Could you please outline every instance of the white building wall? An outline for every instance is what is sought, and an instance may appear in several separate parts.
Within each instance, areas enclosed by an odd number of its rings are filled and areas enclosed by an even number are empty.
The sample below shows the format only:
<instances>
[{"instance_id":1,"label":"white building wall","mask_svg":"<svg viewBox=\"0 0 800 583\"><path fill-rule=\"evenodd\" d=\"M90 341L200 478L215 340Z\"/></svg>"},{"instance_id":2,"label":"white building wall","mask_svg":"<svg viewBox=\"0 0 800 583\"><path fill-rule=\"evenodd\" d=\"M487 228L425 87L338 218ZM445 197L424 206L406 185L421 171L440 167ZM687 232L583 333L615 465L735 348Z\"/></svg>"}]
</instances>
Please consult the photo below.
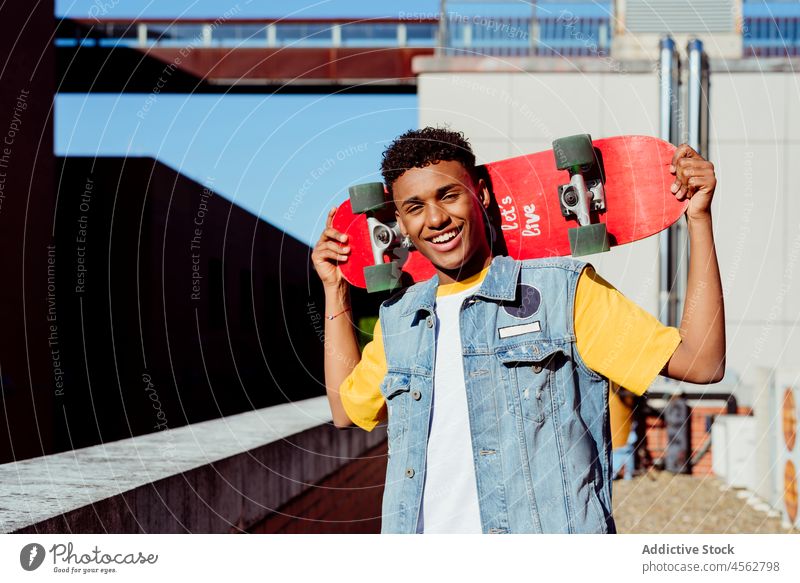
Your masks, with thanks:
<instances>
[{"instance_id":1,"label":"white building wall","mask_svg":"<svg viewBox=\"0 0 800 583\"><path fill-rule=\"evenodd\" d=\"M726 321L728 336L728 369L748 385L755 382L755 367L797 364L800 355L800 227L800 75L790 72L760 72L756 62L722 61L713 63L711 79L709 156L717 168L718 186L714 206L715 234L726 300ZM415 64L419 72L419 126L448 124L470 137L480 163L548 149L555 137L588 132L595 138L626 134L658 135L659 93L654 63L609 61L557 63L543 59L461 61L458 71L444 59L429 59ZM658 308L658 240L657 236L589 258L603 276L654 315Z\"/></svg>"},{"instance_id":2,"label":"white building wall","mask_svg":"<svg viewBox=\"0 0 800 583\"><path fill-rule=\"evenodd\" d=\"M800 170L800 79L796 73L763 73L717 71L712 78L713 85L710 90L711 132L710 155L717 165L719 177L719 197L715 204L715 218L720 241L718 248L725 291L729 342L729 360L746 379L753 379L755 366L793 366L800 360L800 302L797 297L800 287L796 281L800 276L800 204L796 193Z\"/></svg>"},{"instance_id":3,"label":"white building wall","mask_svg":"<svg viewBox=\"0 0 800 583\"><path fill-rule=\"evenodd\" d=\"M419 75L419 126L447 124L465 133L470 139L480 163L549 149L553 140L566 135L589 133L595 138L632 133L656 135L658 126L658 94L656 73L633 74L532 72L515 73L456 73ZM652 238L589 258L599 273L655 315L658 308L658 238Z\"/></svg>"}]
</instances>

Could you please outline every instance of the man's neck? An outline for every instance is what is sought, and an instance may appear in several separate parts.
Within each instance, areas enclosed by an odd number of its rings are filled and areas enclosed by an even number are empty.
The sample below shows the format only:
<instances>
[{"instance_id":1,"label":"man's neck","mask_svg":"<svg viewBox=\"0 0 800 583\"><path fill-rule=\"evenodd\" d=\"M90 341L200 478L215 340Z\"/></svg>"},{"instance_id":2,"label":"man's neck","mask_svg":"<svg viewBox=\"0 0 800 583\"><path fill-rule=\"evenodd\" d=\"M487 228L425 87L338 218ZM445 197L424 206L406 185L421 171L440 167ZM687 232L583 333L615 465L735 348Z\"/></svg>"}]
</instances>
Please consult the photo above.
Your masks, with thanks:
<instances>
[{"instance_id":1,"label":"man's neck","mask_svg":"<svg viewBox=\"0 0 800 583\"><path fill-rule=\"evenodd\" d=\"M466 263L455 270L444 270L437 267L436 271L438 275L440 285L444 285L454 283L465 280L479 273L491 264L493 258L490 252L484 253L477 253Z\"/></svg>"}]
</instances>

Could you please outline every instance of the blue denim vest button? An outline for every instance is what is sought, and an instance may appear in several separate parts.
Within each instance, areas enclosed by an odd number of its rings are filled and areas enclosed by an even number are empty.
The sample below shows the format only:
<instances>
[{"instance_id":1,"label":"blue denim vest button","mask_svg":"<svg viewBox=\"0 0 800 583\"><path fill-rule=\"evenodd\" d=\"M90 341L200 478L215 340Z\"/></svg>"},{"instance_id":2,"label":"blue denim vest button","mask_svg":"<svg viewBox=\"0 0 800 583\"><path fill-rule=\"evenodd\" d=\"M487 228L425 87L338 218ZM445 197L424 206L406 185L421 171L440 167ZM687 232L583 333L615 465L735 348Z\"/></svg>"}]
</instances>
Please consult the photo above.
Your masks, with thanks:
<instances>
[{"instance_id":1,"label":"blue denim vest button","mask_svg":"<svg viewBox=\"0 0 800 583\"><path fill-rule=\"evenodd\" d=\"M421 399L421 392L417 390L415 390L411 392L412 399L417 400L417 401Z\"/></svg>"},{"instance_id":2,"label":"blue denim vest button","mask_svg":"<svg viewBox=\"0 0 800 583\"><path fill-rule=\"evenodd\" d=\"M432 328L434 324L433 318L432 316L428 316L426 319L427 326L428 328Z\"/></svg>"},{"instance_id":3,"label":"blue denim vest button","mask_svg":"<svg viewBox=\"0 0 800 583\"><path fill-rule=\"evenodd\" d=\"M414 474L415 473L413 468L407 468L405 472L406 477L411 478L413 478Z\"/></svg>"}]
</instances>

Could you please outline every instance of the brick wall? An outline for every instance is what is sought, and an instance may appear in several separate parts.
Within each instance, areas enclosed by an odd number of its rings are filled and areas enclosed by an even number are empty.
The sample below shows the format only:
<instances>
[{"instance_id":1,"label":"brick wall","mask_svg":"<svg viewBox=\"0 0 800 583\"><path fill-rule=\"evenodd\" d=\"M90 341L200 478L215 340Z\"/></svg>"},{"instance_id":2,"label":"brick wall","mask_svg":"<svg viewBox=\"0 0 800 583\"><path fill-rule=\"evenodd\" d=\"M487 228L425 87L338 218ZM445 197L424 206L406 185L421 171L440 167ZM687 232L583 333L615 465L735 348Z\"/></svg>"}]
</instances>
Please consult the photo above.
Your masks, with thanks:
<instances>
[{"instance_id":1,"label":"brick wall","mask_svg":"<svg viewBox=\"0 0 800 583\"><path fill-rule=\"evenodd\" d=\"M691 429L691 447L693 456L702 448L710 437L710 433L706 433L706 417L712 415L726 415L728 410L724 407L695 407L691 409L690 419ZM650 415L647 419L647 446L654 460L662 457L665 453L667 442L666 427L662 418ZM693 475L702 476L711 475L713 446L692 470ZM748 407L739 407L737 413L741 415L750 415L753 411Z\"/></svg>"},{"instance_id":2,"label":"brick wall","mask_svg":"<svg viewBox=\"0 0 800 583\"><path fill-rule=\"evenodd\" d=\"M288 502L277 511L249 531L253 533L291 533L320 534L353 533L369 534L381 532L381 507L387 460L386 441L367 451L360 457L325 478Z\"/></svg>"}]
</instances>

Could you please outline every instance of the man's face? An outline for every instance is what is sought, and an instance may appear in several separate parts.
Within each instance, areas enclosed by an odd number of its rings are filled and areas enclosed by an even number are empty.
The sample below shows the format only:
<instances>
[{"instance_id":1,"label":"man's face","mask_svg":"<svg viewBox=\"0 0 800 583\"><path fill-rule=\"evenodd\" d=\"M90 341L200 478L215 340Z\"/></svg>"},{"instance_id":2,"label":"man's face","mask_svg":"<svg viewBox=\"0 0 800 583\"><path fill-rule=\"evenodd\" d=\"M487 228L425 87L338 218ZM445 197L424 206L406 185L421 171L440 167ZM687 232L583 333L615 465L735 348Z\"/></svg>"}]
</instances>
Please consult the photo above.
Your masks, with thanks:
<instances>
[{"instance_id":1,"label":"man's face","mask_svg":"<svg viewBox=\"0 0 800 583\"><path fill-rule=\"evenodd\" d=\"M436 266L447 271L458 270L478 253L482 258L488 256L489 250L485 235L482 216L490 201L488 190L481 178L476 185L461 162L454 161L443 161L420 168L412 168L403 173L393 184L393 196L396 206L396 213L402 232L409 235L415 247Z\"/></svg>"}]
</instances>

